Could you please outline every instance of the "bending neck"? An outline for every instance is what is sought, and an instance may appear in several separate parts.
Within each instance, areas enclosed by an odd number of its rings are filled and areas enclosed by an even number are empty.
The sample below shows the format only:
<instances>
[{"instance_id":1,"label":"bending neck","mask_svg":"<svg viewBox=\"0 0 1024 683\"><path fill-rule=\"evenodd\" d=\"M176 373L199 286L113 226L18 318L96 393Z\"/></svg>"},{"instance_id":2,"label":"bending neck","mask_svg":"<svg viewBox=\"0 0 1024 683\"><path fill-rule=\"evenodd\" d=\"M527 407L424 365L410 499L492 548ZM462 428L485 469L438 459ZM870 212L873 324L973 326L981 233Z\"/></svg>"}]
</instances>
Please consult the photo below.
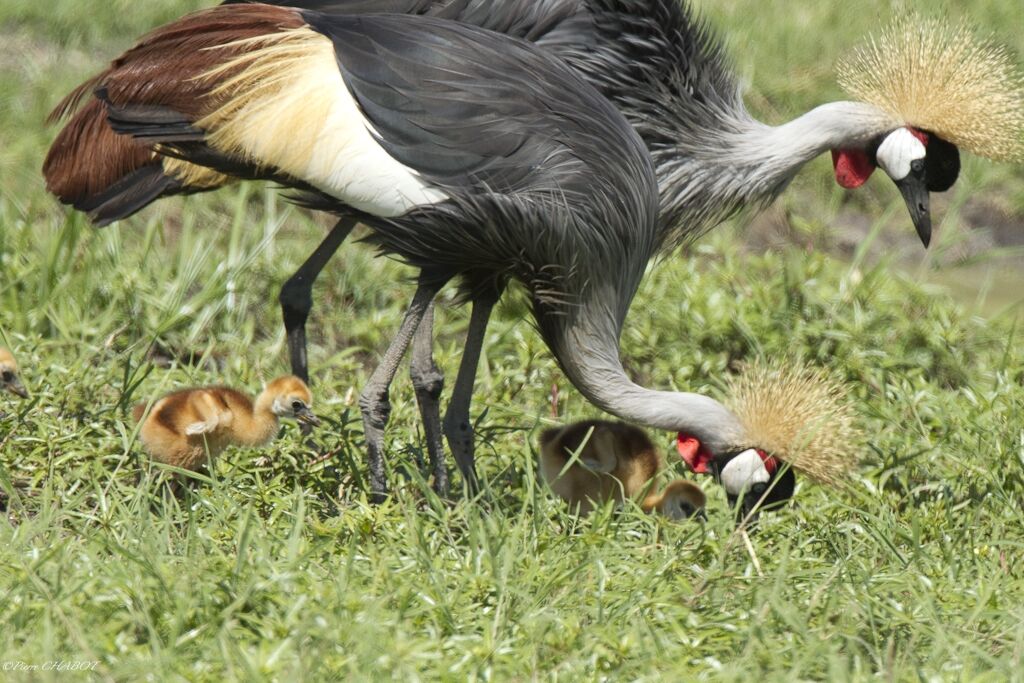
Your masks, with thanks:
<instances>
[{"instance_id":1,"label":"bending neck","mask_svg":"<svg viewBox=\"0 0 1024 683\"><path fill-rule=\"evenodd\" d=\"M839 101L822 105L787 123L774 127L764 127L737 140L736 155L748 157L753 166L765 166L769 182L787 182L806 163L821 154L833 149L862 149L876 136L897 127L900 123L874 106L857 102Z\"/></svg>"},{"instance_id":2,"label":"bending neck","mask_svg":"<svg viewBox=\"0 0 1024 683\"><path fill-rule=\"evenodd\" d=\"M777 197L806 163L823 153L833 149L857 149L865 147L875 136L898 127L899 123L877 108L863 103L840 101L822 105L793 120L778 126L769 126L750 117L743 111L723 122L720 130L706 131L699 137L687 136L674 147L655 153L661 197L661 226L670 245L704 227L710 227L742 208L765 206Z\"/></svg>"},{"instance_id":3,"label":"bending neck","mask_svg":"<svg viewBox=\"0 0 1024 683\"><path fill-rule=\"evenodd\" d=\"M719 402L700 394L652 390L638 385L627 376L619 356L619 340L623 316L615 315L619 298L611 290L595 290L587 300L562 315L538 317L541 329L567 377L588 400L601 409L626 421L657 429L693 434L714 453L718 454L745 445L742 426L733 414Z\"/></svg>"}]
</instances>

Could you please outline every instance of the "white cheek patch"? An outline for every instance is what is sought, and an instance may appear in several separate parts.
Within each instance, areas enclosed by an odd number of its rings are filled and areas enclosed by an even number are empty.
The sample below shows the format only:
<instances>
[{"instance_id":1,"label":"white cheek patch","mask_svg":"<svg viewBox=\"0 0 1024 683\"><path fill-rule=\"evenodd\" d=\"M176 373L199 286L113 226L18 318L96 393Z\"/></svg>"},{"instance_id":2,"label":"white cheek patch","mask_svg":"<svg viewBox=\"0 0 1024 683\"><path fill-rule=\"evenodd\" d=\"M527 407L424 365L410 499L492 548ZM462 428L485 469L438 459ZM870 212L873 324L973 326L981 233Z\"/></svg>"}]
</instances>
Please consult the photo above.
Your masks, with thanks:
<instances>
[{"instance_id":1,"label":"white cheek patch","mask_svg":"<svg viewBox=\"0 0 1024 683\"><path fill-rule=\"evenodd\" d=\"M770 475L765 466L761 457L755 449L751 448L739 454L730 460L721 470L720 480L727 493L731 495L740 495L746 488L758 483L767 484L770 479Z\"/></svg>"},{"instance_id":2,"label":"white cheek patch","mask_svg":"<svg viewBox=\"0 0 1024 683\"><path fill-rule=\"evenodd\" d=\"M911 164L914 160L923 159L926 154L925 145L906 128L899 128L887 136L878 147L876 154L878 165L895 181L899 181L907 177L911 169Z\"/></svg>"}]
</instances>

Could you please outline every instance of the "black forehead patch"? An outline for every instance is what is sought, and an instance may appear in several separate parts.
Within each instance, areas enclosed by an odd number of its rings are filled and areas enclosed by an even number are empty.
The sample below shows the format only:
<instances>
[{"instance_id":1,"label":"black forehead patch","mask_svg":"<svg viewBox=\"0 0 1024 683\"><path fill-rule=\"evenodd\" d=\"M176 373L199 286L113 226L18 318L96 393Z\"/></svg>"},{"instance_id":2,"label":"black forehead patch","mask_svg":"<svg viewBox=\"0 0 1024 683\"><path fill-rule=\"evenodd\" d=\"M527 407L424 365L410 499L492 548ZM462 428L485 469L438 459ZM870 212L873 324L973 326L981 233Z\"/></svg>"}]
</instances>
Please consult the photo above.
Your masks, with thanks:
<instances>
[{"instance_id":1,"label":"black forehead patch","mask_svg":"<svg viewBox=\"0 0 1024 683\"><path fill-rule=\"evenodd\" d=\"M926 148L925 173L927 188L930 192L943 192L949 189L957 180L961 166L959 152L956 146L929 132L929 141Z\"/></svg>"}]
</instances>

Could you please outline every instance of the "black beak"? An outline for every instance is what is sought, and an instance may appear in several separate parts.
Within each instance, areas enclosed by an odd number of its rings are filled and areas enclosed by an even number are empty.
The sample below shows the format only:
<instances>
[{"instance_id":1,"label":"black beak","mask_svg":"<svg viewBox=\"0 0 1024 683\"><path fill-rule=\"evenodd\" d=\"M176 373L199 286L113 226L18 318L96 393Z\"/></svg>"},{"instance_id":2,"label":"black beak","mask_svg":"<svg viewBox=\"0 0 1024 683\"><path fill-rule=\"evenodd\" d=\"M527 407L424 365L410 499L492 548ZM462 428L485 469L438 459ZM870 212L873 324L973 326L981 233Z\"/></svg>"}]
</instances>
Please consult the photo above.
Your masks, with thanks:
<instances>
[{"instance_id":1,"label":"black beak","mask_svg":"<svg viewBox=\"0 0 1024 683\"><path fill-rule=\"evenodd\" d=\"M304 407L296 413L296 419L300 424L312 427L320 425L320 420L312 412L308 407Z\"/></svg>"},{"instance_id":2,"label":"black beak","mask_svg":"<svg viewBox=\"0 0 1024 683\"><path fill-rule=\"evenodd\" d=\"M16 377L6 384L7 389L19 397L28 399L29 395L27 391L20 381Z\"/></svg>"},{"instance_id":3,"label":"black beak","mask_svg":"<svg viewBox=\"0 0 1024 683\"><path fill-rule=\"evenodd\" d=\"M925 173L924 160L915 160L911 165L911 170L906 177L894 183L899 189L905 201L916 230L925 248L929 247L932 231L932 227L929 207L930 199Z\"/></svg>"},{"instance_id":4,"label":"black beak","mask_svg":"<svg viewBox=\"0 0 1024 683\"><path fill-rule=\"evenodd\" d=\"M759 483L752 486L744 493L738 513L738 523L747 518L749 524L756 522L762 509L761 505L763 497L768 485Z\"/></svg>"},{"instance_id":5,"label":"black beak","mask_svg":"<svg viewBox=\"0 0 1024 683\"><path fill-rule=\"evenodd\" d=\"M796 481L795 474L791 467L786 466L775 474L769 482L754 484L745 490L737 506L737 498L731 494L727 496L730 504L736 511L736 522L738 526L746 519L748 528L754 526L759 517L761 512L775 510L785 505L793 495Z\"/></svg>"}]
</instances>

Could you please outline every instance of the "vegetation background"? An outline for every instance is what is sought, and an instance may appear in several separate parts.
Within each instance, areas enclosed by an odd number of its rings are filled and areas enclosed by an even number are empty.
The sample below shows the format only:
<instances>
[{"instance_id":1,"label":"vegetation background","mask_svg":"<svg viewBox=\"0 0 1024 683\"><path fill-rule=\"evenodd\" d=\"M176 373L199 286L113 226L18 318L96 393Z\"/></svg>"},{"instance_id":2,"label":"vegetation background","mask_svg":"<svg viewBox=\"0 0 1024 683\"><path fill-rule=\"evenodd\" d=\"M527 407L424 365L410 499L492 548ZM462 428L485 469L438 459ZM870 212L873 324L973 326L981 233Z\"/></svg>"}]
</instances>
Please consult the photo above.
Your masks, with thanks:
<instances>
[{"instance_id":1,"label":"vegetation background","mask_svg":"<svg viewBox=\"0 0 1024 683\"><path fill-rule=\"evenodd\" d=\"M310 330L317 410L327 420L310 445L291 424L265 453L230 451L190 503L165 502L157 495L126 412L133 402L185 385L222 382L252 389L287 368L276 295L281 284L319 240L329 222L295 209L261 186L242 185L211 196L171 200L101 232L57 205L44 191L38 169L54 131L42 121L62 95L149 29L208 1L5 0L0 7L0 341L19 355L32 400L0 399L0 488L8 511L0 519L0 671L14 679L296 680L328 678L618 680L848 680L1022 680L1024 651L1024 353L1020 328L1024 172L968 158L959 184L936 204L937 244L923 252L892 184L877 178L855 194L835 188L827 159L816 160L772 210L753 220L741 219L652 267L623 334L629 370L644 384L722 394L722 380L743 357L792 355L829 367L848 380L868 436L849 451L863 463L846 492L802 484L793 506L766 519L752 540L760 570L734 534L723 496L711 486L708 524L670 524L629 509L575 521L535 478L536 434L545 425L596 414L565 381L527 320L522 299L510 295L491 326L476 398L479 464L488 486L478 501L438 501L424 487L418 470L423 444L408 379L396 381L388 440L397 495L379 508L366 505L357 395L412 293L407 269L349 243L318 284ZM831 76L836 58L890 16L899 3L726 0L697 3L726 37L755 114L778 123L841 94ZM957 4L913 3L922 11L968 17L1020 55L1024 52L1024 22L1019 1L973 0ZM467 311L446 305L439 313L438 361L453 378ZM43 667L58 660L97 662L90 673L55 673Z\"/></svg>"}]
</instances>

